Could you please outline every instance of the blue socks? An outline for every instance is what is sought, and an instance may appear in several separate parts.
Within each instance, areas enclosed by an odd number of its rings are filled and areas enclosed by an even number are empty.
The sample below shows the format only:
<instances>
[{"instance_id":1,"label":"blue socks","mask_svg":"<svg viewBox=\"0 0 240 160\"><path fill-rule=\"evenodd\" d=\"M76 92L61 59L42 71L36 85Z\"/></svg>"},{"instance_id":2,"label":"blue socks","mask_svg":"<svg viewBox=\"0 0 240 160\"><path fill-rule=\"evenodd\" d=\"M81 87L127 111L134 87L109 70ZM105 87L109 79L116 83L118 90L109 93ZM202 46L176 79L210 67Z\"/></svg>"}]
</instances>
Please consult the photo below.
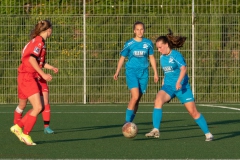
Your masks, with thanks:
<instances>
[{"instance_id":1,"label":"blue socks","mask_svg":"<svg viewBox=\"0 0 240 160\"><path fill-rule=\"evenodd\" d=\"M134 112L131 117L130 122L132 122L134 120L135 116Z\"/></svg>"},{"instance_id":2,"label":"blue socks","mask_svg":"<svg viewBox=\"0 0 240 160\"><path fill-rule=\"evenodd\" d=\"M131 110L127 109L126 112L125 122L132 122L135 116L134 111L135 110Z\"/></svg>"},{"instance_id":3,"label":"blue socks","mask_svg":"<svg viewBox=\"0 0 240 160\"><path fill-rule=\"evenodd\" d=\"M209 130L205 119L201 113L200 116L197 120L196 118L195 121L199 126L204 133L204 134L209 133Z\"/></svg>"},{"instance_id":4,"label":"blue socks","mask_svg":"<svg viewBox=\"0 0 240 160\"><path fill-rule=\"evenodd\" d=\"M161 128L160 127L160 125L162 118L162 109L156 108L154 108L152 116L153 120L153 127L157 129Z\"/></svg>"}]
</instances>

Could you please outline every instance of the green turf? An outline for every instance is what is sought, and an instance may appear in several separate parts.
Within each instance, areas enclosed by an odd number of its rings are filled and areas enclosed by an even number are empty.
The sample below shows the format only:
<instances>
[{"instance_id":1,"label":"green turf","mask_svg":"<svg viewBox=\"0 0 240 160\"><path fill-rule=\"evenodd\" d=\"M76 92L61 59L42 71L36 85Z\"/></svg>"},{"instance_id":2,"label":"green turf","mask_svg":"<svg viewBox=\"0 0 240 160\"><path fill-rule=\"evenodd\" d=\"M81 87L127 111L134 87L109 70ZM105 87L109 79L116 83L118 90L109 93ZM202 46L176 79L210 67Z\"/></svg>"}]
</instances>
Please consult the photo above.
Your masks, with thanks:
<instances>
[{"instance_id":1,"label":"green turf","mask_svg":"<svg viewBox=\"0 0 240 160\"><path fill-rule=\"evenodd\" d=\"M161 126L161 135L159 139L149 139L144 137L144 134L151 130L152 126L151 115L152 109L152 105L146 104L140 104L139 112L134 121L137 125L139 130L138 136L133 139L128 139L122 136L121 128L124 121L126 105L107 104L85 105L75 105L67 104L65 105L52 105L52 116L51 127L57 133L53 135L45 135L43 132L43 123L40 116L31 134L32 138L37 144L37 146L27 146L19 141L8 129L12 126L13 116L13 112L16 105L1 105L0 112L1 127L0 132L1 137L0 144L0 158L43 159L64 159L68 158L75 159L240 159L240 154L239 150L240 134L239 126L240 124L240 111L225 108L215 108L198 105L198 109L208 121L210 130L215 135L215 140L211 142L205 142L205 137L199 128L188 114L183 106L179 105L171 104L164 106L163 111L163 120ZM240 108L238 105L222 105L221 106Z\"/></svg>"}]
</instances>

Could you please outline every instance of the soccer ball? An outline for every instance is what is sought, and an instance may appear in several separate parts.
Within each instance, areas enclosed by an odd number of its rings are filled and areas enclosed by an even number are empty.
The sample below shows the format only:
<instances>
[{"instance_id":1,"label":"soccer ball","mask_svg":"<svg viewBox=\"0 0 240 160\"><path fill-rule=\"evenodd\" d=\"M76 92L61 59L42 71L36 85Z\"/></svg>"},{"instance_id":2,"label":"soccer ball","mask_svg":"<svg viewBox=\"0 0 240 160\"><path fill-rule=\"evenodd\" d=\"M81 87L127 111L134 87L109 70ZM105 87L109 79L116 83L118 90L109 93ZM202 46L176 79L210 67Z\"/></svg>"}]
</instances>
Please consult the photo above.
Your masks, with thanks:
<instances>
[{"instance_id":1,"label":"soccer ball","mask_svg":"<svg viewBox=\"0 0 240 160\"><path fill-rule=\"evenodd\" d=\"M125 124L124 124L122 128L122 132L125 137L128 138L133 138L137 135L138 131L138 129L135 123L129 122Z\"/></svg>"}]
</instances>

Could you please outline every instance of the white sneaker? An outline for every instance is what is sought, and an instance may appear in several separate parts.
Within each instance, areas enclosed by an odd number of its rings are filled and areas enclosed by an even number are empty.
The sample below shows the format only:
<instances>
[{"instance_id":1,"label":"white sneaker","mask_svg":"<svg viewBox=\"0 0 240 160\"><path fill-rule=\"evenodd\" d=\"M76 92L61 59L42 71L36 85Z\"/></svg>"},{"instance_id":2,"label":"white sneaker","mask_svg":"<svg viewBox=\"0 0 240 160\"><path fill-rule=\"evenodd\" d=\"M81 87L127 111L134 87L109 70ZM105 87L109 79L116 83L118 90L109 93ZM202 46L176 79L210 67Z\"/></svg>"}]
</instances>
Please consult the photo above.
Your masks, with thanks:
<instances>
[{"instance_id":1,"label":"white sneaker","mask_svg":"<svg viewBox=\"0 0 240 160\"><path fill-rule=\"evenodd\" d=\"M205 141L211 141L215 138L214 137L210 132L206 134L205 133L206 139Z\"/></svg>"},{"instance_id":2,"label":"white sneaker","mask_svg":"<svg viewBox=\"0 0 240 160\"><path fill-rule=\"evenodd\" d=\"M150 137L159 138L160 134L159 130L155 128L153 129L148 133L144 135L147 137Z\"/></svg>"}]
</instances>

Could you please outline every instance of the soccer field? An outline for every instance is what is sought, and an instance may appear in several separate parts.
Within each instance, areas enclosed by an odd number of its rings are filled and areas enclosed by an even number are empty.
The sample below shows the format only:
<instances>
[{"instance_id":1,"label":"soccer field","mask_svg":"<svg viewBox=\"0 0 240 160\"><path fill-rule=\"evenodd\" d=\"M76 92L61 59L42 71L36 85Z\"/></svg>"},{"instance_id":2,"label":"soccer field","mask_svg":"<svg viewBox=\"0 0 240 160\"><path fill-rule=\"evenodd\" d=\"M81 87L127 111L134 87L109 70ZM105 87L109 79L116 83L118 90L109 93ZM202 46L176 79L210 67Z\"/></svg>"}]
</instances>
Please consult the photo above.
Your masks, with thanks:
<instances>
[{"instance_id":1,"label":"soccer field","mask_svg":"<svg viewBox=\"0 0 240 160\"><path fill-rule=\"evenodd\" d=\"M210 131L214 134L215 140L211 142L205 142L205 137L202 132L189 115L183 106L179 104L168 104L163 107L163 120L161 126L161 134L159 139L148 139L143 135L152 129L152 114L153 104L140 104L139 112L137 114L134 121L137 125L139 130L138 135L132 139L124 138L121 132L121 128L124 122L125 116L126 104L96 104L92 105L74 104L51 105L52 116L51 117L51 127L57 134L47 135L43 133L43 123L40 115L31 135L33 140L38 146L27 146L19 141L10 131L13 121L13 112L16 106L13 104L9 105L1 105L0 109L1 131L0 129L1 140L0 159L10 158L19 159L240 159L239 145L240 139L240 105L236 104L197 104L198 109L204 116L208 122Z\"/></svg>"}]
</instances>

